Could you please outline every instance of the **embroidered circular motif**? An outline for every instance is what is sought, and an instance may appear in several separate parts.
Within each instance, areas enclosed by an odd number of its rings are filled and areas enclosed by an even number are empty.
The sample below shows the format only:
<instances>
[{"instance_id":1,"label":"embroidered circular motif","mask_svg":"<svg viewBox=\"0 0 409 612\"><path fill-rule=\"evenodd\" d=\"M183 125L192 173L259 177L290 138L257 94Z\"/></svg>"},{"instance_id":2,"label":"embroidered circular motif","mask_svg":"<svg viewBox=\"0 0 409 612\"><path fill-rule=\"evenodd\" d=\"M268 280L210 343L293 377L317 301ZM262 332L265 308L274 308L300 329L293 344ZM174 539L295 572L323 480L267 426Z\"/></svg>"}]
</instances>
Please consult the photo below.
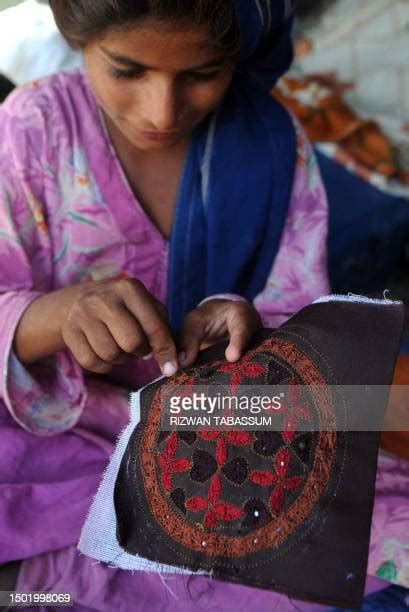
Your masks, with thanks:
<instances>
[{"instance_id":1,"label":"embroidered circular motif","mask_svg":"<svg viewBox=\"0 0 409 612\"><path fill-rule=\"evenodd\" d=\"M269 338L248 354L237 364L227 364L222 360L177 376L172 380L175 386L208 384L214 381L234 391L237 386L250 384L289 385L288 399L276 414L280 422L279 431L251 432L233 430L186 432L162 432L160 428L161 418L161 394L159 389L154 396L140 446L141 472L148 506L156 522L170 538L190 550L204 553L209 557L237 557L283 545L289 537L302 527L326 492L331 475L336 449L337 438L334 407L326 379L315 363L295 345L287 340ZM309 397L302 396L301 385L317 386L317 394ZM299 431L302 421L310 422L312 432Z\"/></svg>"}]
</instances>

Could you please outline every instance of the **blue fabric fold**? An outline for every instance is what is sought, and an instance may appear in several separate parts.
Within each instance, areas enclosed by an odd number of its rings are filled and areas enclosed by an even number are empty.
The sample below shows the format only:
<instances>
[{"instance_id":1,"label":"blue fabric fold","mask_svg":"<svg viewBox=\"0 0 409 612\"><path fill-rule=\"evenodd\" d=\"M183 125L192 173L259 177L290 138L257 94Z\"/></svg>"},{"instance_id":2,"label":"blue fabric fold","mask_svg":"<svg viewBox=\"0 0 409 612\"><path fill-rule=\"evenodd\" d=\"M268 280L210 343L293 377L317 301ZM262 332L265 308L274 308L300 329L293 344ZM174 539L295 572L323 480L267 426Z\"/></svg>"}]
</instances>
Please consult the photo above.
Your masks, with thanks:
<instances>
[{"instance_id":1,"label":"blue fabric fold","mask_svg":"<svg viewBox=\"0 0 409 612\"><path fill-rule=\"evenodd\" d=\"M296 162L296 142L294 126L288 112L270 96L270 91L277 80L288 68L292 60L291 25L292 0L234 0L241 34L241 57L231 87L217 110L195 130L185 164L170 242L168 289L168 310L173 331L178 332L186 314L207 296L217 293L232 292L252 300L264 287L278 251L291 196Z\"/></svg>"}]
</instances>

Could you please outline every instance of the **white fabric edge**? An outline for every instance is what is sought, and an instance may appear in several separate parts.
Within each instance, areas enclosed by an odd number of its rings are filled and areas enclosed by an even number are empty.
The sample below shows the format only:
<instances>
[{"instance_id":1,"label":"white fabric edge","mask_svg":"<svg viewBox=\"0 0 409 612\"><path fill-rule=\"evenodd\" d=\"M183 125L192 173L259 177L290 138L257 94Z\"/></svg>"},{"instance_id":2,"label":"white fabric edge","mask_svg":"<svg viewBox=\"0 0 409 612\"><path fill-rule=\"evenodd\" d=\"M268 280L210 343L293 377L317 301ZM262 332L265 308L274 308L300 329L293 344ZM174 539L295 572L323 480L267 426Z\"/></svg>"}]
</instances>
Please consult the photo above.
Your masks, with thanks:
<instances>
[{"instance_id":1,"label":"white fabric edge","mask_svg":"<svg viewBox=\"0 0 409 612\"><path fill-rule=\"evenodd\" d=\"M390 300L386 298L382 299L369 298L365 296L357 295L350 293L346 295L333 294L326 296L321 297L313 302L313 304L332 302L348 302L368 304L381 305L387 306L394 305L401 305L404 303L402 301L398 301ZM386 290L384 296L387 292Z\"/></svg>"},{"instance_id":2,"label":"white fabric edge","mask_svg":"<svg viewBox=\"0 0 409 612\"><path fill-rule=\"evenodd\" d=\"M119 544L116 538L116 518L114 504L114 488L121 462L130 438L135 428L140 421L140 391L130 394L130 421L118 437L115 450L103 475L97 492L89 509L80 537L77 547L79 552L98 561L106 563L113 567L128 570L153 572L163 574L194 574L210 575L205 571L195 572L178 567L156 563L139 556L127 553Z\"/></svg>"}]
</instances>

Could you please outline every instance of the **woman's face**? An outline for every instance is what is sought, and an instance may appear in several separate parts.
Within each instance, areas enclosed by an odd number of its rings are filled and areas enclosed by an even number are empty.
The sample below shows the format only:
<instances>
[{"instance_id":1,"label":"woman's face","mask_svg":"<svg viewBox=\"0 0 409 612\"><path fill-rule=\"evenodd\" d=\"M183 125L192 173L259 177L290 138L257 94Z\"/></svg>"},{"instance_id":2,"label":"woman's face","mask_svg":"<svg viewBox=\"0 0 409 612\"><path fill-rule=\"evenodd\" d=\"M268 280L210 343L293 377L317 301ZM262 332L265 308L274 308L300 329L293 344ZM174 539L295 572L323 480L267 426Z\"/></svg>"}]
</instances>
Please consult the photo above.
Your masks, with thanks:
<instances>
[{"instance_id":1,"label":"woman's face","mask_svg":"<svg viewBox=\"0 0 409 612\"><path fill-rule=\"evenodd\" d=\"M157 150L172 146L188 139L192 131L217 105L224 95L231 81L234 68L226 60L222 53L210 39L206 29L173 29L153 21L145 21L131 29L111 30L102 37L89 43L84 50L85 63L92 88L106 116L131 144L143 151Z\"/></svg>"}]
</instances>

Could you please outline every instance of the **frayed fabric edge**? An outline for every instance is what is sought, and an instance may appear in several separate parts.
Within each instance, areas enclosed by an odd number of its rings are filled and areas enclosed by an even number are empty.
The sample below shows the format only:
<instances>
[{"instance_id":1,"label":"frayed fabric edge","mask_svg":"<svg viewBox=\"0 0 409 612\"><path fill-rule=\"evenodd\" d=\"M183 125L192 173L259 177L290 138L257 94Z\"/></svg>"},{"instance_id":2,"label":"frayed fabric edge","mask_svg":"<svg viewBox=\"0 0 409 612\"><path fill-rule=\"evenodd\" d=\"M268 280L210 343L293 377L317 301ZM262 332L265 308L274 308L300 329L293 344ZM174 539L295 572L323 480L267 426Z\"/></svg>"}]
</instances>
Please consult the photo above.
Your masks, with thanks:
<instances>
[{"instance_id":1,"label":"frayed fabric edge","mask_svg":"<svg viewBox=\"0 0 409 612\"><path fill-rule=\"evenodd\" d=\"M351 293L345 295L341 294L334 294L326 296L321 297L312 303L314 304L333 302L342 302L359 303L368 304L389 306L394 305L401 305L404 303L402 301L398 301L387 299L386 296L389 290L384 290L384 299L369 298L369 297L358 295Z\"/></svg>"},{"instance_id":2,"label":"frayed fabric edge","mask_svg":"<svg viewBox=\"0 0 409 612\"><path fill-rule=\"evenodd\" d=\"M116 538L116 516L114 504L114 489L121 462L130 438L134 430L140 421L140 399L141 391L130 394L130 422L123 430L117 440L116 446L109 463L103 474L98 490L89 508L85 522L83 526L77 548L81 554L106 564L112 568L133 571L143 571L156 573L162 576L171 575L192 575L211 576L211 572L200 570L195 572L191 570L176 566L167 565L151 561L137 555L132 555L124 550L119 544Z\"/></svg>"}]
</instances>

